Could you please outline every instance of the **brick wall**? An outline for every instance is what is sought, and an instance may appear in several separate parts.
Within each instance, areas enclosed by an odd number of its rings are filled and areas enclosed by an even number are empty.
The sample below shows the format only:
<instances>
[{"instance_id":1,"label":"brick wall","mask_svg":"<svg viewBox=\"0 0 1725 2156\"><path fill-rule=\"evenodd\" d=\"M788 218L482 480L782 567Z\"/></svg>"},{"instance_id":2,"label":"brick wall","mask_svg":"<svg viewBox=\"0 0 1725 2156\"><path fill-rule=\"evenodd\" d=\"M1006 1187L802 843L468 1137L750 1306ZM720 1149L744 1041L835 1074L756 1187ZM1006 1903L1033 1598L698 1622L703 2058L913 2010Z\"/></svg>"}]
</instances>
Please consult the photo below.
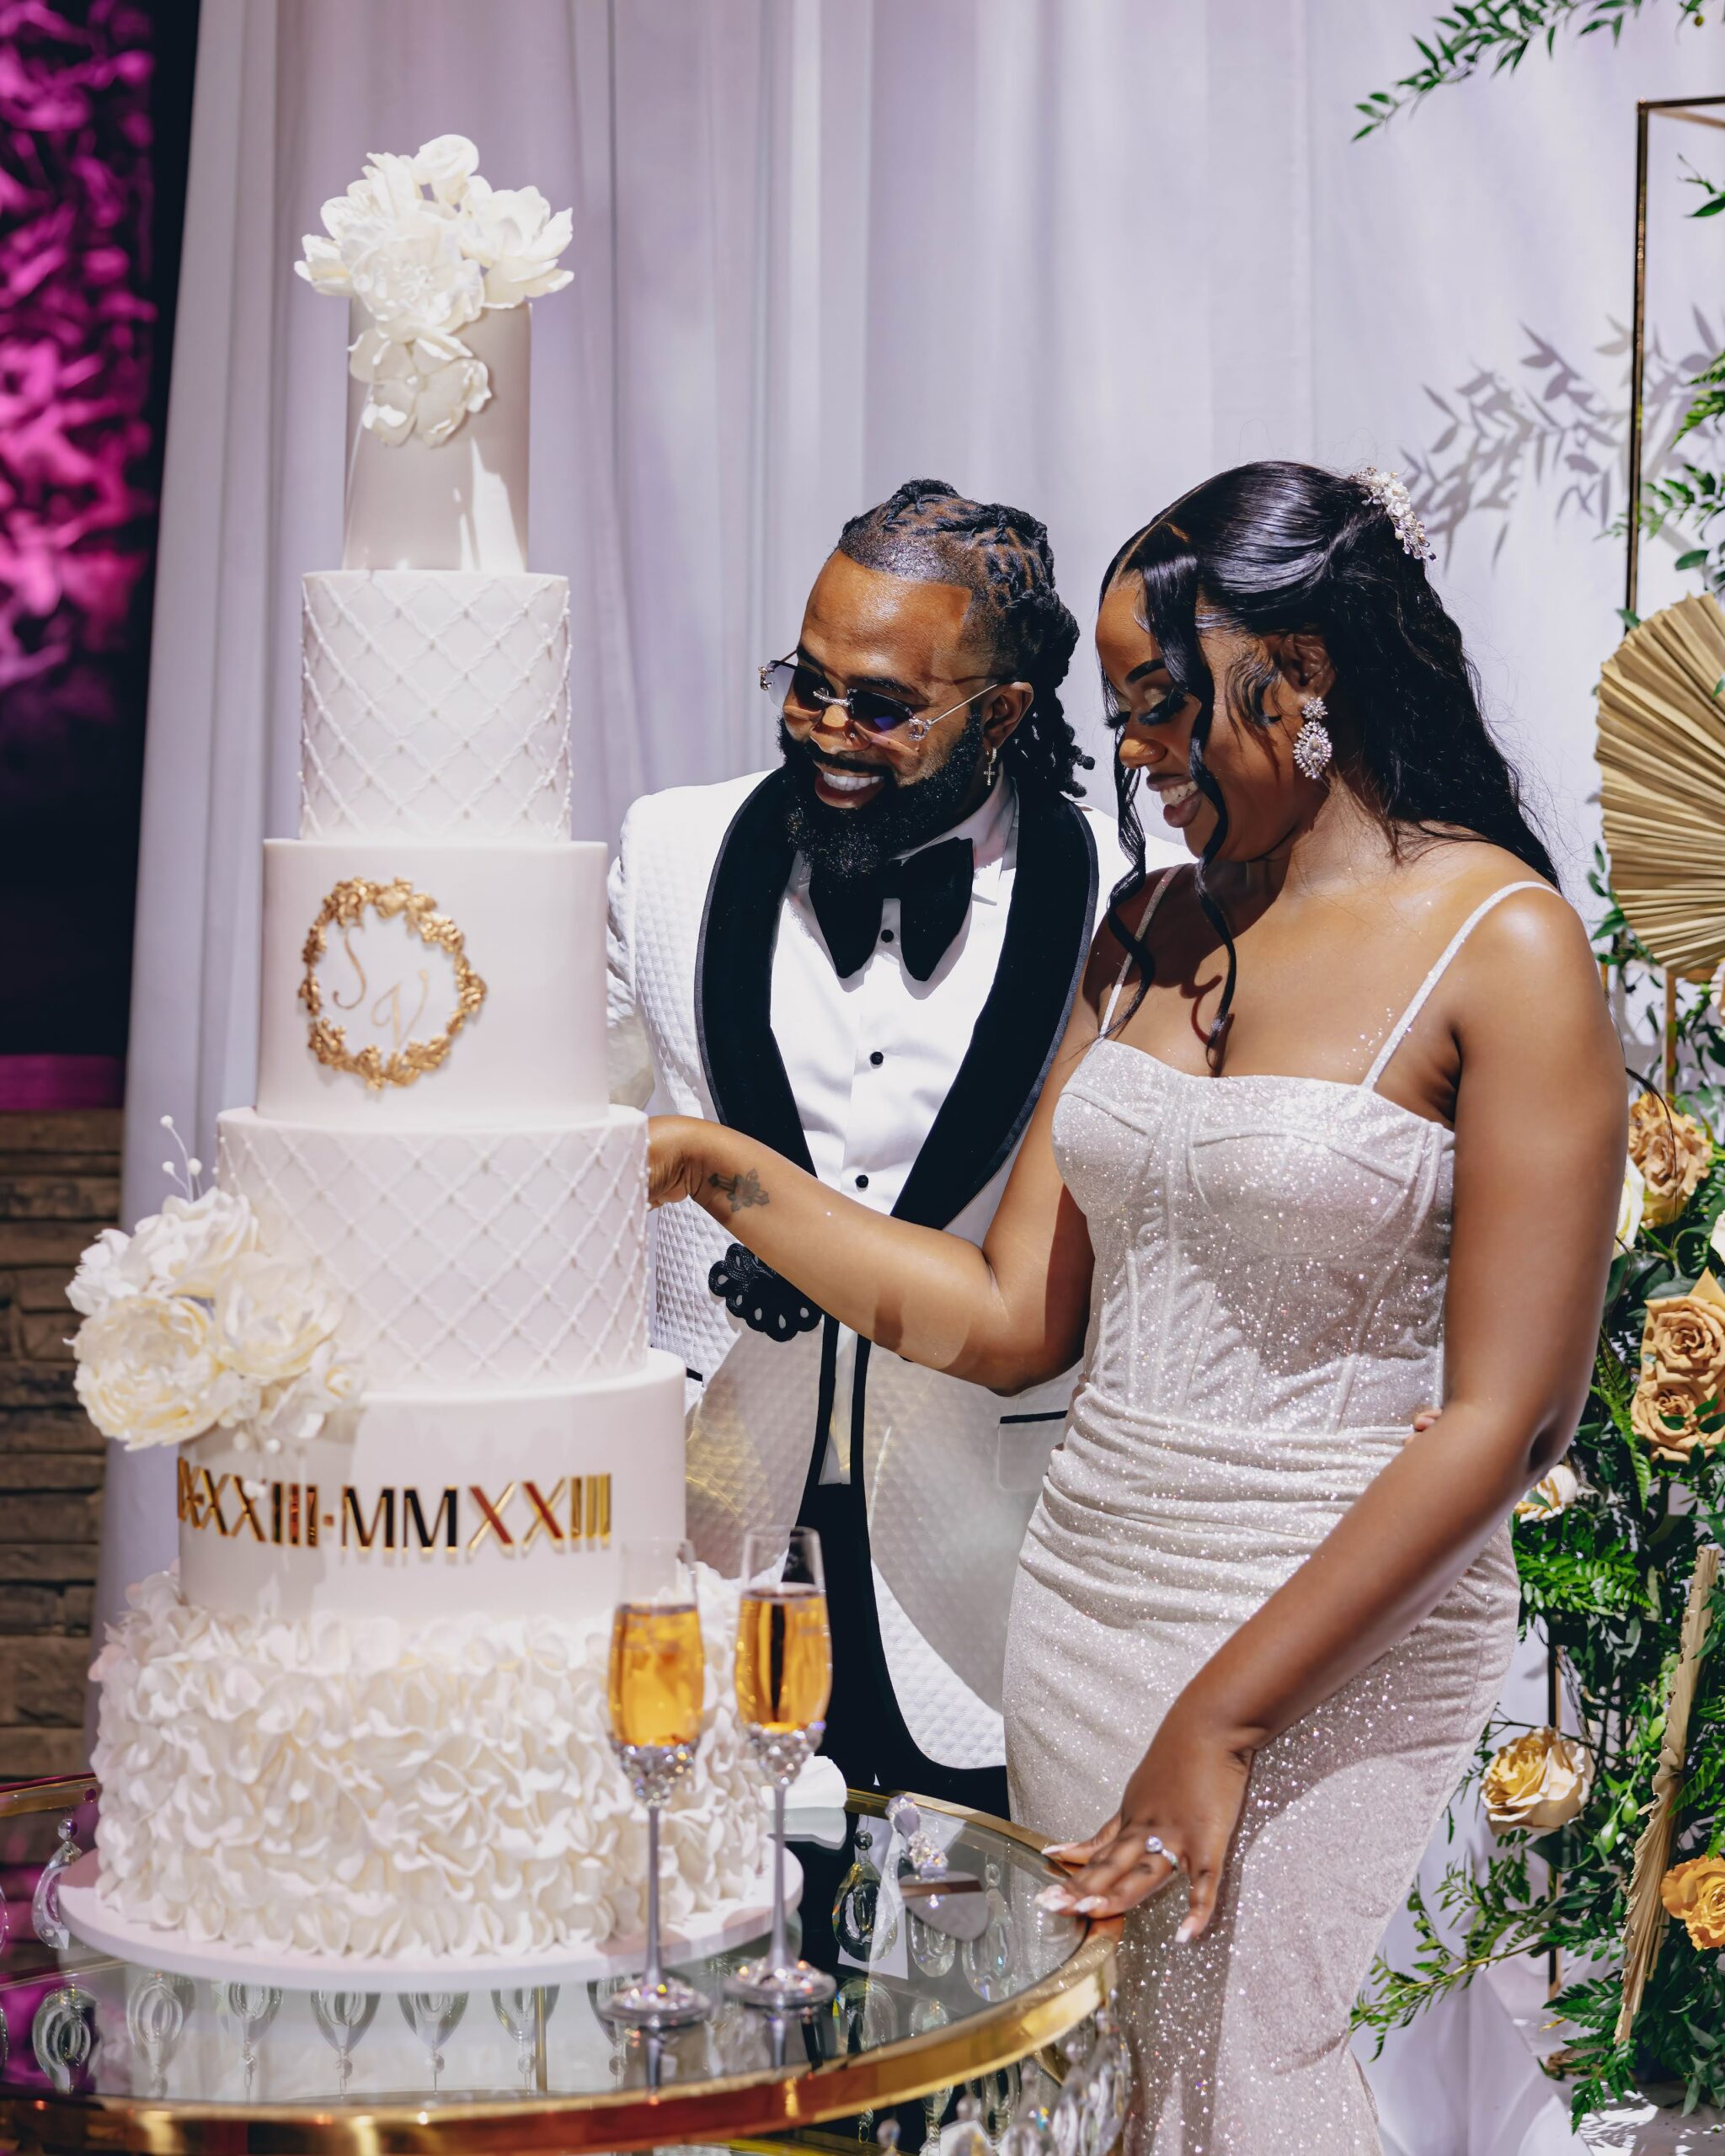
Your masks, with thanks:
<instances>
[{"instance_id":1,"label":"brick wall","mask_svg":"<svg viewBox=\"0 0 1725 2156\"><path fill-rule=\"evenodd\" d=\"M81 1248L118 1217L120 1126L118 1110L65 1113L0 1113L0 1780L77 1771L86 1764L83 1723L92 1600L99 1534L104 1444L76 1403L67 1337L77 1322L63 1291Z\"/></svg>"}]
</instances>

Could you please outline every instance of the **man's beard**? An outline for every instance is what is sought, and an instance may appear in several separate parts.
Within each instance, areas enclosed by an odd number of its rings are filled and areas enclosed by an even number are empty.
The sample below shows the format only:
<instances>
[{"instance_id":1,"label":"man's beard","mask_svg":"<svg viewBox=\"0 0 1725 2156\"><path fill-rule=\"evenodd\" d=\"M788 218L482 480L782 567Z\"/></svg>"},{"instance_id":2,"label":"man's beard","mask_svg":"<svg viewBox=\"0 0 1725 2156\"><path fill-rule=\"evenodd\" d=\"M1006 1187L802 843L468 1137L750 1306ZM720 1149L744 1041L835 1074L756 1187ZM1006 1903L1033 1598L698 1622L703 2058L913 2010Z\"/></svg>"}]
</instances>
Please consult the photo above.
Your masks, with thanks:
<instances>
[{"instance_id":1,"label":"man's beard","mask_svg":"<svg viewBox=\"0 0 1725 2156\"><path fill-rule=\"evenodd\" d=\"M838 809L820 800L814 789L814 757L780 720L780 744L788 776L787 830L794 848L832 877L847 880L872 875L890 859L922 844L960 821L985 748L981 715L973 712L948 759L915 784L900 783L889 768L869 764L869 771L882 770L884 783L875 799L862 808ZM862 766L833 759L839 768Z\"/></svg>"}]
</instances>

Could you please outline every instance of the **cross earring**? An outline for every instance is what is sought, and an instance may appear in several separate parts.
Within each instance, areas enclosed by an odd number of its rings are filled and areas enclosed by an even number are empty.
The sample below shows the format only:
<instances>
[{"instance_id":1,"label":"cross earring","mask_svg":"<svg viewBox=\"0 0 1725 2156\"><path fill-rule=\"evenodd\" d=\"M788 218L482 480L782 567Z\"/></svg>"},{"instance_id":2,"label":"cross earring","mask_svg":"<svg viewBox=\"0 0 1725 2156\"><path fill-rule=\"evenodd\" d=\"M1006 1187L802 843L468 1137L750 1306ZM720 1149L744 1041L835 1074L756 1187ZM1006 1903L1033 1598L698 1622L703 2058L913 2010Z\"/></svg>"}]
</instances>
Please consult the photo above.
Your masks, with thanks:
<instances>
[{"instance_id":1,"label":"cross earring","mask_svg":"<svg viewBox=\"0 0 1725 2156\"><path fill-rule=\"evenodd\" d=\"M1295 738L1292 750L1293 761L1303 776L1314 782L1319 779L1332 758L1333 746L1331 736L1323 722L1327 716L1327 707L1322 696L1314 694L1303 702L1300 708L1303 723Z\"/></svg>"},{"instance_id":2,"label":"cross earring","mask_svg":"<svg viewBox=\"0 0 1725 2156\"><path fill-rule=\"evenodd\" d=\"M983 784L985 793L991 789L995 781L998 756L998 751L995 744L990 743L986 749L983 771Z\"/></svg>"}]
</instances>

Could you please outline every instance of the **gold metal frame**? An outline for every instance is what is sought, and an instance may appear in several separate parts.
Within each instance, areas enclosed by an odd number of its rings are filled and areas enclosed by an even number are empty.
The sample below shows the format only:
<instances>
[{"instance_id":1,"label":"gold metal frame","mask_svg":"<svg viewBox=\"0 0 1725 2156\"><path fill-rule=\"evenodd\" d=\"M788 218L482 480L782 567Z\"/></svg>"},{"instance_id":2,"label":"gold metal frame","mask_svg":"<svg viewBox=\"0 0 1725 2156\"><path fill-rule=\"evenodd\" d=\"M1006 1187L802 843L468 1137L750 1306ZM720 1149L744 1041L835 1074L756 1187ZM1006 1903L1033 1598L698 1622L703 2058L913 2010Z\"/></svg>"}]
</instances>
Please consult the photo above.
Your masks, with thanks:
<instances>
[{"instance_id":1,"label":"gold metal frame","mask_svg":"<svg viewBox=\"0 0 1725 2156\"><path fill-rule=\"evenodd\" d=\"M436 912L436 901L401 877L386 883L355 877L338 883L325 898L303 947L304 973L298 994L312 1020L307 1042L315 1057L330 1069L361 1076L371 1089L409 1086L445 1062L457 1033L483 1005L489 989L466 958L463 933L451 919ZM330 926L357 926L369 910L387 920L403 914L424 943L444 950L452 963L457 989L457 1003L442 1031L426 1040L411 1039L386 1059L374 1044L357 1052L348 1049L344 1027L322 1015L322 992L316 970L327 949Z\"/></svg>"},{"instance_id":2,"label":"gold metal frame","mask_svg":"<svg viewBox=\"0 0 1725 2156\"><path fill-rule=\"evenodd\" d=\"M1725 117L1712 116L1717 109L1725 106L1725 95L1708 97L1638 101L1637 110L1636 191L1630 419L1628 451L1628 536L1624 606L1629 613L1637 613L1640 554L1639 505L1643 478L1643 384L1646 350L1646 284L1649 134L1652 118L1662 115L1708 127L1725 128Z\"/></svg>"},{"instance_id":3,"label":"gold metal frame","mask_svg":"<svg viewBox=\"0 0 1725 2156\"><path fill-rule=\"evenodd\" d=\"M1000 2069L1057 2041L1104 2002L1114 1983L1119 1921L1093 1924L1064 1967L1015 1998L945 2029L788 2073L768 2070L692 2084L537 2100L424 2106L356 2103L350 2107L220 2105L104 2096L41 2096L0 2092L0 2137L41 2152L123 2151L152 2156L401 2156L433 2151L442 2156L539 2156L539 2152L628 2151L682 2142L761 2143L830 2119L889 2108ZM97 1787L88 1776L22 1786L0 1795L0 1819L76 1805ZM997 1817L918 1796L919 1807L974 1823L1040 1854L1046 1838ZM850 1809L882 1816L885 1794L850 1791Z\"/></svg>"}]
</instances>

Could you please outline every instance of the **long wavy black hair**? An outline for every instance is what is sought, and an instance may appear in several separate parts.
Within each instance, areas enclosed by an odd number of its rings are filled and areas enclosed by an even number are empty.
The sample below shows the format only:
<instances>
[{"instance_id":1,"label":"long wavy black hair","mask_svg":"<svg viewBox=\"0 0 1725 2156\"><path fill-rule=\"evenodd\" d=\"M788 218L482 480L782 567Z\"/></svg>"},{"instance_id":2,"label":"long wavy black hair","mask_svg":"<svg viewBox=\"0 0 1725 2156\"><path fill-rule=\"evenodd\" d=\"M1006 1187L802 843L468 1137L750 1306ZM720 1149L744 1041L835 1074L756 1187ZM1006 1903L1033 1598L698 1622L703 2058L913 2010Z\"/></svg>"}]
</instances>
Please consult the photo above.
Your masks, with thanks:
<instances>
[{"instance_id":1,"label":"long wavy black hair","mask_svg":"<svg viewBox=\"0 0 1725 2156\"><path fill-rule=\"evenodd\" d=\"M1002 679L1026 680L1033 689L1033 705L1001 750L1001 762L1019 784L1042 785L1071 796L1082 792L1077 774L1094 761L1081 750L1063 710L1060 691L1078 638L1077 622L1059 595L1045 526L1011 504L972 501L941 480L917 479L901 484L887 500L846 521L837 549L862 566L910 578L951 582L973 594L967 625L979 631Z\"/></svg>"},{"instance_id":2,"label":"long wavy black hair","mask_svg":"<svg viewBox=\"0 0 1725 2156\"><path fill-rule=\"evenodd\" d=\"M1268 461L1240 466L1205 481L1131 536L1112 559L1102 583L1103 600L1124 576L1139 580L1141 620L1156 639L1175 688L1199 702L1190 738L1188 774L1215 812L1215 827L1197 866L1199 903L1226 947L1227 973L1208 1049L1212 1069L1219 1067L1229 1022L1236 974L1233 936L1205 881L1230 830L1226 799L1204 759L1219 691L1199 642L1199 622L1255 634L1311 632L1322 637L1356 736L1342 775L1385 827L1393 846L1476 835L1503 847L1555 885L1558 879L1547 851L1523 806L1518 777L1484 722L1476 672L1420 559L1404 550L1388 513L1360 480L1300 463ZM1140 775L1114 760L1120 840L1134 865L1110 894L1109 924L1139 968L1135 1010L1153 977L1153 960L1122 910L1145 881L1145 843L1136 801ZM1219 686L1230 718L1244 727L1267 723L1263 699L1276 673L1268 656L1237 669Z\"/></svg>"}]
</instances>

